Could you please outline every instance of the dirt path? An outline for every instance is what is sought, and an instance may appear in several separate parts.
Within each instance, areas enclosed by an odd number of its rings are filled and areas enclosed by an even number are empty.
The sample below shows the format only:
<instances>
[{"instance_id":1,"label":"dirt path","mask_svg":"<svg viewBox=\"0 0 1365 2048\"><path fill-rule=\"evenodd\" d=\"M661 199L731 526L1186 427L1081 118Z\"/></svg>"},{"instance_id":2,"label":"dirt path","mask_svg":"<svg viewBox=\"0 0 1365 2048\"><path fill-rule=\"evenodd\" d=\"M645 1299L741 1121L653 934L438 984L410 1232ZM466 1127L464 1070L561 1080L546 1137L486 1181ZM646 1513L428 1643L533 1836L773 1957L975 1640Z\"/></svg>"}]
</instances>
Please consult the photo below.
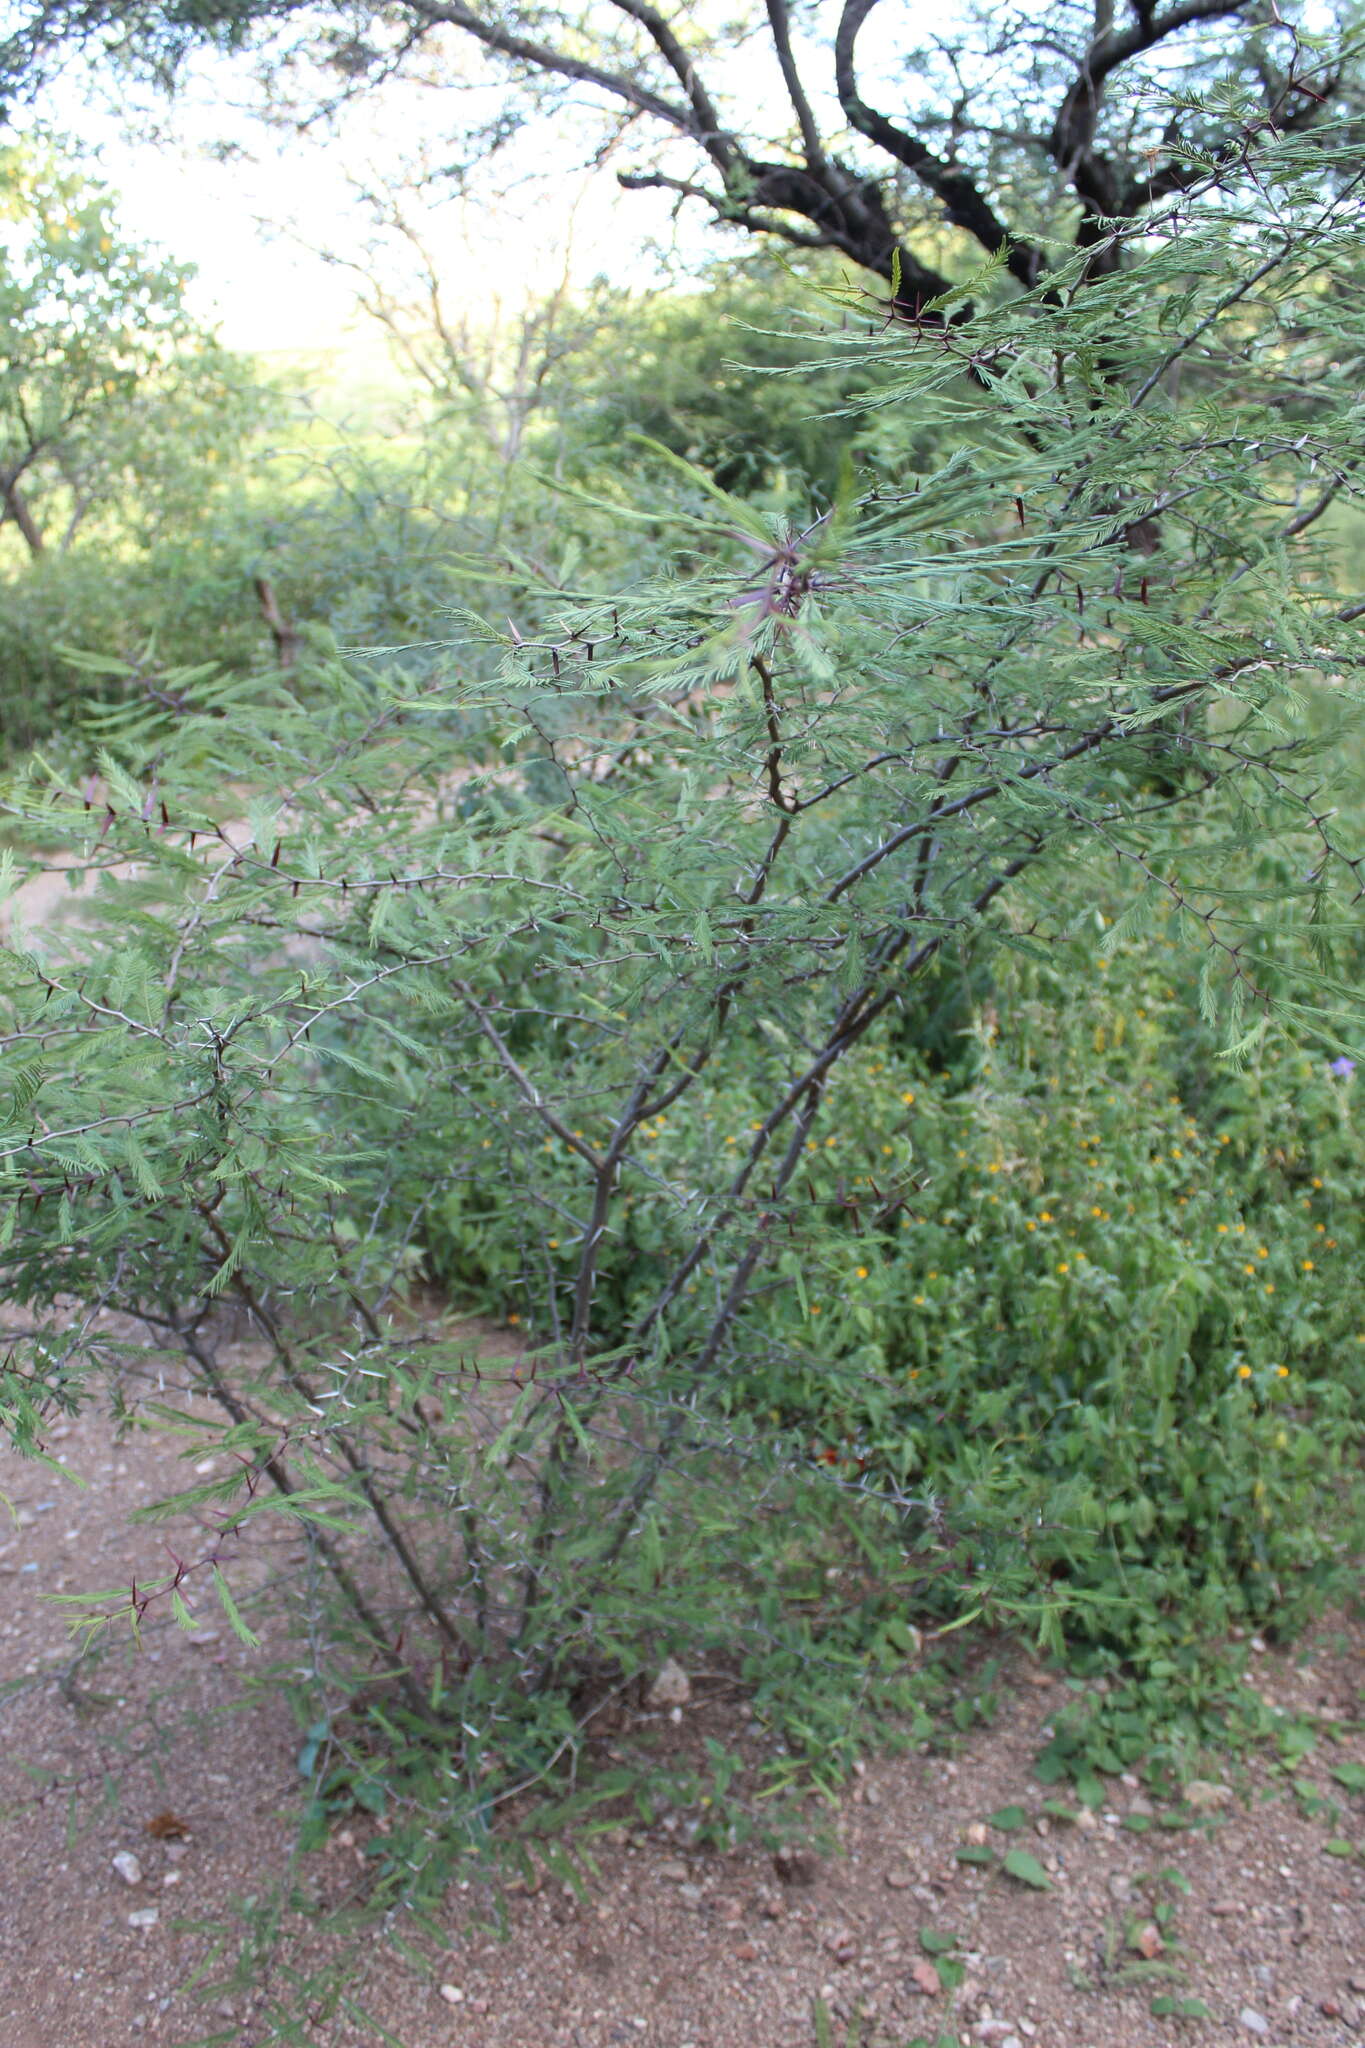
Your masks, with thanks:
<instances>
[{"instance_id":1,"label":"dirt path","mask_svg":"<svg viewBox=\"0 0 1365 2048\"><path fill-rule=\"evenodd\" d=\"M1020 1659L999 1686L996 1716L948 1757L920 1752L871 1762L835 1812L812 1805L809 1830L822 1852L781 1868L757 1845L724 1855L691 1853L683 1828L617 1832L596 1844L597 1873L582 1901L551 1880L512 1897L507 1941L477 1931L477 1897L453 1895L438 1984L416 1976L383 1930L370 1932L348 1966L348 1986L406 2048L814 2048L823 2037L902 2048L918 2039L1023 2048L1135 2048L1190 2041L1340 2048L1365 2041L1365 1861L1324 1853L1328 1839L1365 1839L1365 1815L1330 1774L1331 1765L1362 1760L1360 1629L1339 1625L1294 1658L1258 1657L1261 1688L1321 1731L1294 1775L1336 1803L1337 1819L1315 1818L1264 1769L1188 1830L1156 1828L1136 1781L1109 1781L1114 1804L1076 1825L1049 1816L1029 1766L1064 1688ZM0 1520L0 1679L21 1682L0 1700L0 2043L5 2048L119 2048L134 2041L264 2043L262 2005L239 1993L182 1989L235 1921L285 1873L300 1790L297 1732L278 1696L251 1696L251 1677L292 1647L281 1638L248 1653L208 1611L195 1637L162 1629L60 1682L65 1626L39 1594L113 1585L154 1558L157 1531L128 1528L128 1511L184 1477L175 1441L138 1437L119 1447L101 1419L86 1415L53 1446L86 1489L7 1456L0 1473L19 1520ZM626 1734L663 1745L743 1736L734 1699L699 1682L682 1716L637 1714ZM298 1881L323 1905L348 1899L374 1823L359 1816L298 1865ZM1045 1868L1047 1892L957 1859L980 1845L1026 1848ZM337 1926L300 1928L284 1960L292 1968L348 1953ZM342 2013L312 2025L305 2038L322 2048L376 2037ZM1151 2014L1160 1995L1202 1999L1208 2021ZM184 1839L147 1830L166 1813L189 1831ZM1025 1815L1013 1833L987 1819L1014 1805ZM142 1875L130 1886L113 1862L132 1854Z\"/></svg>"}]
</instances>

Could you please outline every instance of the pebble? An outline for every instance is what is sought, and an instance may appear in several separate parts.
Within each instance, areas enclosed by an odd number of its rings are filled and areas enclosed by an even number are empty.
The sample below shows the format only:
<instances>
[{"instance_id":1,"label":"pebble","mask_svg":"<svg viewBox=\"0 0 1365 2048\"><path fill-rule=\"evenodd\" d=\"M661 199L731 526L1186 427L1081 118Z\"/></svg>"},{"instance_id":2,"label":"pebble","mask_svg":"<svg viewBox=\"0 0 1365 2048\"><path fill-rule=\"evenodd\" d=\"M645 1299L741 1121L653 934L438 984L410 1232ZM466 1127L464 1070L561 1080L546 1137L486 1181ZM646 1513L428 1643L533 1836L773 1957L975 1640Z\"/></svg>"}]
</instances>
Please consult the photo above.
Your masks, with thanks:
<instances>
[{"instance_id":1,"label":"pebble","mask_svg":"<svg viewBox=\"0 0 1365 2048\"><path fill-rule=\"evenodd\" d=\"M147 1907L135 1911L127 1915L127 1924L131 1927L145 1930L154 1927L159 1919L159 1909L155 1907Z\"/></svg>"},{"instance_id":2,"label":"pebble","mask_svg":"<svg viewBox=\"0 0 1365 2048\"><path fill-rule=\"evenodd\" d=\"M679 1708L689 1703L691 1698L690 1682L684 1670L674 1659L670 1658L664 1662L646 1694L646 1705L655 1708Z\"/></svg>"},{"instance_id":3,"label":"pebble","mask_svg":"<svg viewBox=\"0 0 1365 2048\"><path fill-rule=\"evenodd\" d=\"M848 1928L837 1928L828 1935L825 1942L825 1947L842 1966L852 1961L857 1952L858 1944L857 1937L853 1930Z\"/></svg>"},{"instance_id":4,"label":"pebble","mask_svg":"<svg viewBox=\"0 0 1365 2048\"><path fill-rule=\"evenodd\" d=\"M464 2003L465 1995L463 1989L450 1983L443 1983L439 1989L439 1995L448 2005L458 2005Z\"/></svg>"},{"instance_id":5,"label":"pebble","mask_svg":"<svg viewBox=\"0 0 1365 2048\"><path fill-rule=\"evenodd\" d=\"M669 1861L658 1865L658 1875L665 1882L681 1884L689 1880L689 1871L687 1865L681 1862Z\"/></svg>"},{"instance_id":6,"label":"pebble","mask_svg":"<svg viewBox=\"0 0 1365 2048\"><path fill-rule=\"evenodd\" d=\"M131 1887L142 1883L144 1874L139 1859L131 1851L123 1850L114 1854L112 1858L112 1866L124 1883Z\"/></svg>"},{"instance_id":7,"label":"pebble","mask_svg":"<svg viewBox=\"0 0 1365 2048\"><path fill-rule=\"evenodd\" d=\"M1239 2014L1239 2021L1244 2028L1259 2036L1267 2036L1270 2031L1270 2025L1267 2019L1255 2009L1248 2006L1242 2008Z\"/></svg>"},{"instance_id":8,"label":"pebble","mask_svg":"<svg viewBox=\"0 0 1365 2048\"><path fill-rule=\"evenodd\" d=\"M1186 1784L1184 1795L1186 1803L1198 1810L1211 1810L1225 1806L1232 1802L1233 1794L1231 1788L1225 1785L1203 1780L1195 1779Z\"/></svg>"},{"instance_id":9,"label":"pebble","mask_svg":"<svg viewBox=\"0 0 1365 2048\"><path fill-rule=\"evenodd\" d=\"M890 1889L900 1890L908 1888L913 1883L909 1871L903 1868L892 1868L885 1873L885 1883Z\"/></svg>"}]
</instances>

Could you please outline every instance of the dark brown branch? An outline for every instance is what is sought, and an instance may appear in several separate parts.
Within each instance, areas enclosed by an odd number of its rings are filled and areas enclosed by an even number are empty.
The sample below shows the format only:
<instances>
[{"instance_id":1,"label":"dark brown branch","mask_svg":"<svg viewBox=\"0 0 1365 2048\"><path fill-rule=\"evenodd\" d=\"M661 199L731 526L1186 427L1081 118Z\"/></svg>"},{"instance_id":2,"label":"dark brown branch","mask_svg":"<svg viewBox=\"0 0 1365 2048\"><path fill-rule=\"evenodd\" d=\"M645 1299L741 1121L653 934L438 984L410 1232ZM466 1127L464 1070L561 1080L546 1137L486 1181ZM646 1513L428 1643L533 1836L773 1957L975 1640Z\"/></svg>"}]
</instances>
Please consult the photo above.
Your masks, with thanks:
<instances>
[{"instance_id":1,"label":"dark brown branch","mask_svg":"<svg viewBox=\"0 0 1365 2048\"><path fill-rule=\"evenodd\" d=\"M692 109L662 97L623 74L605 69L551 46L517 34L481 16L457 0L412 0L415 12L430 24L442 24L462 29L494 52L540 70L593 86L686 134L695 131Z\"/></svg>"},{"instance_id":2,"label":"dark brown branch","mask_svg":"<svg viewBox=\"0 0 1365 2048\"><path fill-rule=\"evenodd\" d=\"M272 635L280 668L287 674L295 665L301 646L301 635L281 612L272 584L264 577L256 577L253 585L261 614Z\"/></svg>"},{"instance_id":3,"label":"dark brown branch","mask_svg":"<svg viewBox=\"0 0 1365 2048\"><path fill-rule=\"evenodd\" d=\"M645 0L611 0L614 6L644 27L686 93L694 118L693 135L720 169L726 170L737 155L733 138L723 129L717 112L692 59L662 15Z\"/></svg>"},{"instance_id":4,"label":"dark brown branch","mask_svg":"<svg viewBox=\"0 0 1365 2048\"><path fill-rule=\"evenodd\" d=\"M807 166L817 174L825 165L824 149L811 106L798 72L791 44L789 11L785 0L766 0L766 10L780 69L796 118Z\"/></svg>"},{"instance_id":5,"label":"dark brown branch","mask_svg":"<svg viewBox=\"0 0 1365 2048\"><path fill-rule=\"evenodd\" d=\"M19 485L16 477L8 475L0 479L0 523L7 519L12 521L18 529L32 557L37 560L45 551L45 538Z\"/></svg>"},{"instance_id":6,"label":"dark brown branch","mask_svg":"<svg viewBox=\"0 0 1365 2048\"><path fill-rule=\"evenodd\" d=\"M1027 288L1036 283L1046 264L1041 250L1014 238L971 178L936 155L925 143L903 130L861 98L855 70L855 40L878 0L846 0L835 40L836 89L842 109L852 126L912 172L941 203L949 222L971 235L990 255L1004 250L1010 273Z\"/></svg>"}]
</instances>

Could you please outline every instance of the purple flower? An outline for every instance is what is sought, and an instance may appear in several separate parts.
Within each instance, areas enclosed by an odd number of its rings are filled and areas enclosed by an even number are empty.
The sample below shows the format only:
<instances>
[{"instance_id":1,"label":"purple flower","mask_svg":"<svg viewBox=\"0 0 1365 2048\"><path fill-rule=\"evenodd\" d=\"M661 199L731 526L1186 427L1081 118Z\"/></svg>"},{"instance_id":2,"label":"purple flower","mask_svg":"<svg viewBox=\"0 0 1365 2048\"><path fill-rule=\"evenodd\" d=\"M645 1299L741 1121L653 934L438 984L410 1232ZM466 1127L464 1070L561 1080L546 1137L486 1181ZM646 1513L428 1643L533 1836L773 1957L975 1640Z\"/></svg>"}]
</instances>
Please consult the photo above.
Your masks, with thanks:
<instances>
[{"instance_id":1,"label":"purple flower","mask_svg":"<svg viewBox=\"0 0 1365 2048\"><path fill-rule=\"evenodd\" d=\"M1342 1056L1330 1062L1329 1071L1338 1078L1347 1079L1354 1073L1356 1063L1348 1057Z\"/></svg>"}]
</instances>

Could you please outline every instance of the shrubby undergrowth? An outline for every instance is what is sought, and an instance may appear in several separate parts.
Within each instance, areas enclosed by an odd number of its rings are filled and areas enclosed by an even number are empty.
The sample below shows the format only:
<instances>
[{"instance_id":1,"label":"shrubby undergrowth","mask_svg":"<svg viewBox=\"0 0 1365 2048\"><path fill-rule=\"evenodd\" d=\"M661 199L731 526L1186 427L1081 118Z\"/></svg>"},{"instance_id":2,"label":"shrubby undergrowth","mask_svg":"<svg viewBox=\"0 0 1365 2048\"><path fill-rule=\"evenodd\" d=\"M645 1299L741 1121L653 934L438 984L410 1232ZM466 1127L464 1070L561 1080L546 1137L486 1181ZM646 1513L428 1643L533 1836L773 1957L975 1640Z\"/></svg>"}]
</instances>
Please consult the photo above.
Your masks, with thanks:
<instances>
[{"instance_id":1,"label":"shrubby undergrowth","mask_svg":"<svg viewBox=\"0 0 1365 2048\"><path fill-rule=\"evenodd\" d=\"M1335 589L1319 521L1355 487L1361 338L1350 136L1247 133L1243 156L1193 164L1190 190L1122 242L1126 262L1080 288L1088 254L1008 302L990 273L916 329L853 297L831 351L857 354L886 416L882 464L797 528L673 460L674 499L635 517L676 559L611 596L536 589L507 628L461 613L448 656L422 667L307 662L265 682L177 674L103 718L99 771L79 786L35 762L5 796L13 834L59 868L106 871L98 907L3 954L4 1296L13 1303L0 1396L15 1441L40 1451L48 1418L103 1389L151 1414L171 1358L233 1466L175 1497L203 1526L203 1550L99 1613L139 1617L215 1596L243 1632L232 1557L281 1516L306 1548L308 1754L319 1827L339 1801L387 1805L381 1896L431 1895L523 1789L555 1777L605 1696L670 1653L726 1658L789 1748L836 1768L859 1694L910 1707L918 1633L980 1618L1131 1682L1127 1754L1143 1741L1142 1687L1166 1715L1207 1698L1221 1630L1255 1617L1289 1621L1338 1581L1363 1357L1346 1274L1360 1239L1352 1050L1359 1037L1358 813L1336 807L1357 759L1358 606ZM430 1276L516 1333L502 1356L417 1306ZM225 1342L229 1304L254 1334L249 1354Z\"/></svg>"}]
</instances>

